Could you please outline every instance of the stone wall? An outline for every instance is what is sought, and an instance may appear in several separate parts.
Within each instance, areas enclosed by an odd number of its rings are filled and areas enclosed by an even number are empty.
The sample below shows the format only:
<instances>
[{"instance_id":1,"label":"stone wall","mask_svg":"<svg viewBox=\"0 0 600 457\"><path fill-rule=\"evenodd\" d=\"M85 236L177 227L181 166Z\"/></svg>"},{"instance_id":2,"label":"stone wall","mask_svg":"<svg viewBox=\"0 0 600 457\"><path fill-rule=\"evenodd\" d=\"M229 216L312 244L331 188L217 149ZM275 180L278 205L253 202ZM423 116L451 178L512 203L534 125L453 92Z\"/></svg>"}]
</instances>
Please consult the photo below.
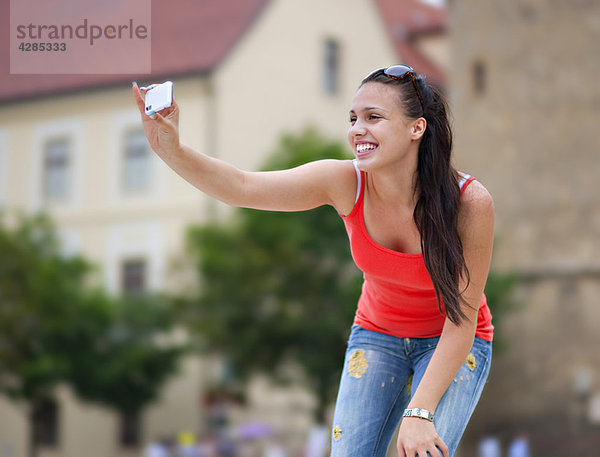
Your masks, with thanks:
<instances>
[{"instance_id":1,"label":"stone wall","mask_svg":"<svg viewBox=\"0 0 600 457\"><path fill-rule=\"evenodd\" d=\"M505 442L522 429L529 433L536 456L596 455L600 433L596 407L600 394L600 228L600 2L589 0L515 0L508 2L463 0L450 2L453 55L449 87L456 135L456 160L458 168L476 176L493 193L496 209L496 243L492 269L517 273L520 281L516 292L524 307L505 318L497 329L509 339L507 351L496 353L490 381L466 436L462 456L474 455L474 443L486 434L496 434Z\"/></svg>"}]
</instances>

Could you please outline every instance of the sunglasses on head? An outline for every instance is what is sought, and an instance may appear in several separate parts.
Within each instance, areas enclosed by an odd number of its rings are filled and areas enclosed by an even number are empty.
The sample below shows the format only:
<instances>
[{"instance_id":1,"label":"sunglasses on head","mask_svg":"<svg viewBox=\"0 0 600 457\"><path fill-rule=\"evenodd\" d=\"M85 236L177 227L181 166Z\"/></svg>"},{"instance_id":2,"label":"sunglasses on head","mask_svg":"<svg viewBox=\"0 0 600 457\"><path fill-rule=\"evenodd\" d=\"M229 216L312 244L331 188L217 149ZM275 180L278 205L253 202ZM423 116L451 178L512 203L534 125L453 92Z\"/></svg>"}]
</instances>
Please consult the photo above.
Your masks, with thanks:
<instances>
[{"instance_id":1,"label":"sunglasses on head","mask_svg":"<svg viewBox=\"0 0 600 457\"><path fill-rule=\"evenodd\" d=\"M423 110L424 110L424 104L419 90L416 81L415 73L412 67L405 65L395 65L393 66L387 67L381 70L386 77L393 79L399 80L403 80L405 77L410 76L415 90L418 97Z\"/></svg>"}]
</instances>

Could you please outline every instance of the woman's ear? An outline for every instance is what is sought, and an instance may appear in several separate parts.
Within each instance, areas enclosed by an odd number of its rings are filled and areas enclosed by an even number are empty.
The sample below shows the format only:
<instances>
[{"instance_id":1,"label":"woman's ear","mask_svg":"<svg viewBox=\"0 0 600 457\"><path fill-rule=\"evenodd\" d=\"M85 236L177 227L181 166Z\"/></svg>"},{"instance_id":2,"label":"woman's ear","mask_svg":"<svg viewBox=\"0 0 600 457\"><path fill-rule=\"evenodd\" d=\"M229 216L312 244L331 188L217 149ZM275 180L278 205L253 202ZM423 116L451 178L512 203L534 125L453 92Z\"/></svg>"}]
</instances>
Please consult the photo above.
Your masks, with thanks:
<instances>
[{"instance_id":1,"label":"woman's ear","mask_svg":"<svg viewBox=\"0 0 600 457\"><path fill-rule=\"evenodd\" d=\"M411 139L414 140L419 140L423 135L426 129L427 123L427 121L422 116L414 121L413 122L411 128Z\"/></svg>"}]
</instances>

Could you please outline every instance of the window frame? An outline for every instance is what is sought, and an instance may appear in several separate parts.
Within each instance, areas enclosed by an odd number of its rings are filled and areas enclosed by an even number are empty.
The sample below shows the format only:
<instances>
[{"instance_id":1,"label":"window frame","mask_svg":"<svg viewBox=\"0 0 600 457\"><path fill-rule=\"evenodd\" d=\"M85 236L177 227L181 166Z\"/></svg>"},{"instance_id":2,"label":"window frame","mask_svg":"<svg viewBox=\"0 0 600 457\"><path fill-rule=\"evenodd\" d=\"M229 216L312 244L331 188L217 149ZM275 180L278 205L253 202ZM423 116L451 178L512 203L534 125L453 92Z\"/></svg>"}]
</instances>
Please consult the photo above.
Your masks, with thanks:
<instances>
[{"instance_id":1,"label":"window frame","mask_svg":"<svg viewBox=\"0 0 600 457\"><path fill-rule=\"evenodd\" d=\"M37 212L45 210L49 207L53 209L71 209L80 208L85 197L84 192L84 163L86 150L84 142L84 126L81 119L65 118L40 123L33 129L32 136L33 137L31 154L33 166L30 200L29 205L32 212ZM62 199L46 199L44 186L46 149L47 144L58 139L66 139L70 145L69 168L69 188L68 195Z\"/></svg>"},{"instance_id":2,"label":"window frame","mask_svg":"<svg viewBox=\"0 0 600 457\"><path fill-rule=\"evenodd\" d=\"M341 48L340 41L330 37L323 39L322 46L322 89L325 94L332 96L338 95L340 92L341 76Z\"/></svg>"},{"instance_id":3,"label":"window frame","mask_svg":"<svg viewBox=\"0 0 600 457\"><path fill-rule=\"evenodd\" d=\"M120 167L121 181L120 188L123 195L137 195L146 193L151 189L153 179L152 152L147 142L143 129L139 128L130 128L123 131ZM139 141L132 153L137 154L143 150L144 161L141 167L145 175L141 179L141 183L136 182L139 178L130 179L130 174L136 172L135 168L140 166L135 161L133 164L134 169L131 169L132 163L130 162L131 158L130 139L135 135Z\"/></svg>"},{"instance_id":4,"label":"window frame","mask_svg":"<svg viewBox=\"0 0 600 457\"><path fill-rule=\"evenodd\" d=\"M120 274L119 272L120 290L123 295L140 295L148 292L149 276L149 262L147 258L143 256L127 256L122 258L120 264ZM141 265L141 286L129 288L127 284L128 280L128 274L127 269L128 265Z\"/></svg>"},{"instance_id":5,"label":"window frame","mask_svg":"<svg viewBox=\"0 0 600 457\"><path fill-rule=\"evenodd\" d=\"M54 204L68 202L71 197L72 189L72 171L73 153L72 140L67 136L57 136L48 138L44 143L42 155L42 170L41 181L42 199L47 204ZM55 180L52 175L56 175L56 168L52 166L51 161L55 162L62 159L64 163L58 174L63 179L57 187ZM49 157L49 154L54 152L53 145L63 146L65 147L57 150L65 155L62 157Z\"/></svg>"}]
</instances>

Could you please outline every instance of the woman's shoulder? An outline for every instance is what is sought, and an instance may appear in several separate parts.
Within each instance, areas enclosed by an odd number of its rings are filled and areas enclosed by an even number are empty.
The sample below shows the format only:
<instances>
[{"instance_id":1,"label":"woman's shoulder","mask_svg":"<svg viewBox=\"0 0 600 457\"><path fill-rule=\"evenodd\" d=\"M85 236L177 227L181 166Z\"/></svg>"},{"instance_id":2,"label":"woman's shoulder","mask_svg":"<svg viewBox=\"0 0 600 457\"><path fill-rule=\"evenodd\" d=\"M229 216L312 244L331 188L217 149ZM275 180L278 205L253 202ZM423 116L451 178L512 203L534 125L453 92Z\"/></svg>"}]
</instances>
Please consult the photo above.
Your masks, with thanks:
<instances>
[{"instance_id":1,"label":"woman's shoulder","mask_svg":"<svg viewBox=\"0 0 600 457\"><path fill-rule=\"evenodd\" d=\"M474 180L464 189L460 202L458 218L458 229L462 244L465 260L473 266L473 271L486 271L489 266L489 261L493 244L494 232L494 203L491 195L481 182Z\"/></svg>"},{"instance_id":2,"label":"woman's shoulder","mask_svg":"<svg viewBox=\"0 0 600 457\"><path fill-rule=\"evenodd\" d=\"M346 215L350 213L354 206L359 189L358 187L359 183L360 175L352 160L340 160L330 159L326 161L328 170L330 171L328 185L330 188L331 195L335 207L338 213Z\"/></svg>"},{"instance_id":3,"label":"woman's shoulder","mask_svg":"<svg viewBox=\"0 0 600 457\"><path fill-rule=\"evenodd\" d=\"M341 214L349 214L353 209L358 188L358 173L355 168L352 160L338 159L323 159L304 164L302 167L304 171L304 175L309 177L308 183L303 189L315 191L327 196L324 198Z\"/></svg>"},{"instance_id":4,"label":"woman's shoulder","mask_svg":"<svg viewBox=\"0 0 600 457\"><path fill-rule=\"evenodd\" d=\"M330 184L335 186L337 184L343 187L356 187L357 172L352 160L350 159L324 159L313 162L309 164L313 168L313 172L319 174L321 178L327 178L327 180Z\"/></svg>"},{"instance_id":5,"label":"woman's shoulder","mask_svg":"<svg viewBox=\"0 0 600 457\"><path fill-rule=\"evenodd\" d=\"M472 222L473 218L489 217L493 218L494 206L493 199L490 193L480 181L473 179L464 189L461 198L459 216L460 220Z\"/></svg>"}]
</instances>

